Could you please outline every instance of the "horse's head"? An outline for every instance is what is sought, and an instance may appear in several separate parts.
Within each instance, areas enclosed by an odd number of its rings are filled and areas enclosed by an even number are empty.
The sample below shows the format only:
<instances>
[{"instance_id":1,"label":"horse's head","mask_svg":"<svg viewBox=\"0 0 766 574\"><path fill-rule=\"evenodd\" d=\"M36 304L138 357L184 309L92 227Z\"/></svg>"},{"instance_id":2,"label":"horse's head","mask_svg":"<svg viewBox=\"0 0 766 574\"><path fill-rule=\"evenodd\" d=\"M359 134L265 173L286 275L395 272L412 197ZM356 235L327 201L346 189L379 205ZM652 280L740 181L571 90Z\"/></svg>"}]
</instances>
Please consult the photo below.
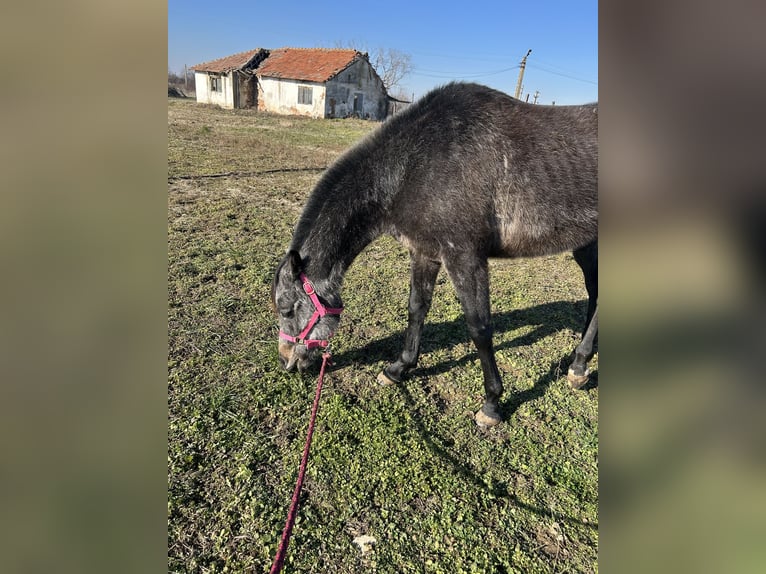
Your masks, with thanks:
<instances>
[{"instance_id":1,"label":"horse's head","mask_svg":"<svg viewBox=\"0 0 766 574\"><path fill-rule=\"evenodd\" d=\"M328 347L330 339L338 326L342 309L338 293L316 292L317 288L304 273L301 257L296 251L290 251L281 262L276 271L272 286L272 302L278 315L279 327L279 353L282 364L289 372L296 367L301 371L310 365L315 358Z\"/></svg>"}]
</instances>

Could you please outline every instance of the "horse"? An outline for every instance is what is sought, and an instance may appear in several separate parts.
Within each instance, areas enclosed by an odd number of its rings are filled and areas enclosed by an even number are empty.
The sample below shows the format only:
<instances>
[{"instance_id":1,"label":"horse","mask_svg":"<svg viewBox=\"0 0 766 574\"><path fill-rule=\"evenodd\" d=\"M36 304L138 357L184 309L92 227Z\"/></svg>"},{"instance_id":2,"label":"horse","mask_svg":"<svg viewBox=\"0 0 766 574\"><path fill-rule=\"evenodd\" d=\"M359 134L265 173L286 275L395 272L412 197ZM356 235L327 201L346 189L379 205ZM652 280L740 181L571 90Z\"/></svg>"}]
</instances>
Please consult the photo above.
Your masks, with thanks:
<instances>
[{"instance_id":1,"label":"horse","mask_svg":"<svg viewBox=\"0 0 766 574\"><path fill-rule=\"evenodd\" d=\"M566 376L574 389L588 382L597 333L598 189L598 103L564 106L527 104L483 85L454 82L435 89L388 120L345 153L325 171L311 193L296 225L290 246L275 271L271 296L279 320L279 360L288 371L307 368L320 354L339 325L342 303L340 292L346 270L368 244L387 233L409 249L411 267L407 326L402 354L376 377L380 384L397 384L417 364L423 324L430 307L437 273L443 265L456 291L481 363L485 394L484 403L474 416L477 425L490 428L503 420L498 401L504 389L494 355L489 294L488 259L542 256L571 250L583 273L588 299L585 327Z\"/></svg>"}]
</instances>

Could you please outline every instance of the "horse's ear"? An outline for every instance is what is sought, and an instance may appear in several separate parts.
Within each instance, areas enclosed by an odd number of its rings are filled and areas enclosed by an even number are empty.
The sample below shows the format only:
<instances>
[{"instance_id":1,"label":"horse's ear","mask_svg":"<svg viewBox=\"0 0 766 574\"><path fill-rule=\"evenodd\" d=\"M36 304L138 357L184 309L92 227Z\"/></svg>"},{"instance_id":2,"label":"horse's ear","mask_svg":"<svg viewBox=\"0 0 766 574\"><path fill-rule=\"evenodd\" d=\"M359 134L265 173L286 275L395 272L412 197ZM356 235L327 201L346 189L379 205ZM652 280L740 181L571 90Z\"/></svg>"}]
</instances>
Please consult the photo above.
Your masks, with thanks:
<instances>
[{"instance_id":1,"label":"horse's ear","mask_svg":"<svg viewBox=\"0 0 766 574\"><path fill-rule=\"evenodd\" d=\"M289 250L287 257L287 265L290 272L292 276L293 280L297 280L299 276L303 269L303 263L300 256L298 252L294 250Z\"/></svg>"}]
</instances>

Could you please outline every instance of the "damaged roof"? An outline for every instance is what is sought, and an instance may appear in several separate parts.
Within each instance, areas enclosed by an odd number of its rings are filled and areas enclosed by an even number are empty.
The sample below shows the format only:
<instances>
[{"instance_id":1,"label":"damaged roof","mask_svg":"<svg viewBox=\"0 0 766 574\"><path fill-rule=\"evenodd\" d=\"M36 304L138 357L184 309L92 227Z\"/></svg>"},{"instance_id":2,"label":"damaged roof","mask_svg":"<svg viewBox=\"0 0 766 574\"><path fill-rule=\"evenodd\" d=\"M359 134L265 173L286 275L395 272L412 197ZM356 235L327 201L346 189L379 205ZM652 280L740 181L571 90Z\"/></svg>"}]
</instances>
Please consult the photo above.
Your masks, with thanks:
<instances>
[{"instance_id":1,"label":"damaged roof","mask_svg":"<svg viewBox=\"0 0 766 574\"><path fill-rule=\"evenodd\" d=\"M269 57L265 59L258 69L259 76L319 82L327 81L354 62L358 58L364 57L362 53L355 50L341 49L321 49L284 48L271 51Z\"/></svg>"},{"instance_id":2,"label":"damaged roof","mask_svg":"<svg viewBox=\"0 0 766 574\"><path fill-rule=\"evenodd\" d=\"M247 51L195 65L190 68L194 71L207 72L217 72L221 73L243 68L257 55L264 50L260 48Z\"/></svg>"}]
</instances>

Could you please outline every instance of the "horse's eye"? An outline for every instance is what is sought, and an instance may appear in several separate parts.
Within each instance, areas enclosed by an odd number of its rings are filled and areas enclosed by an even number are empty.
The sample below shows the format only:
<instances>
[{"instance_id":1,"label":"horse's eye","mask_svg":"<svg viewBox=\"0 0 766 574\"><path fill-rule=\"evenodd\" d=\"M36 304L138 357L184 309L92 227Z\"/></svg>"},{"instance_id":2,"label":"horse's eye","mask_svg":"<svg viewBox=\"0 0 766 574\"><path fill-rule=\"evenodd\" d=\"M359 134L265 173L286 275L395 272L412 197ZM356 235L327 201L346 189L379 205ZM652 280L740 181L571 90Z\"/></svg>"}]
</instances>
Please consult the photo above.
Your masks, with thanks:
<instances>
[{"instance_id":1,"label":"horse's eye","mask_svg":"<svg viewBox=\"0 0 766 574\"><path fill-rule=\"evenodd\" d=\"M294 312L292 307L284 307L279 309L279 312L281 316L287 319L293 318Z\"/></svg>"}]
</instances>

